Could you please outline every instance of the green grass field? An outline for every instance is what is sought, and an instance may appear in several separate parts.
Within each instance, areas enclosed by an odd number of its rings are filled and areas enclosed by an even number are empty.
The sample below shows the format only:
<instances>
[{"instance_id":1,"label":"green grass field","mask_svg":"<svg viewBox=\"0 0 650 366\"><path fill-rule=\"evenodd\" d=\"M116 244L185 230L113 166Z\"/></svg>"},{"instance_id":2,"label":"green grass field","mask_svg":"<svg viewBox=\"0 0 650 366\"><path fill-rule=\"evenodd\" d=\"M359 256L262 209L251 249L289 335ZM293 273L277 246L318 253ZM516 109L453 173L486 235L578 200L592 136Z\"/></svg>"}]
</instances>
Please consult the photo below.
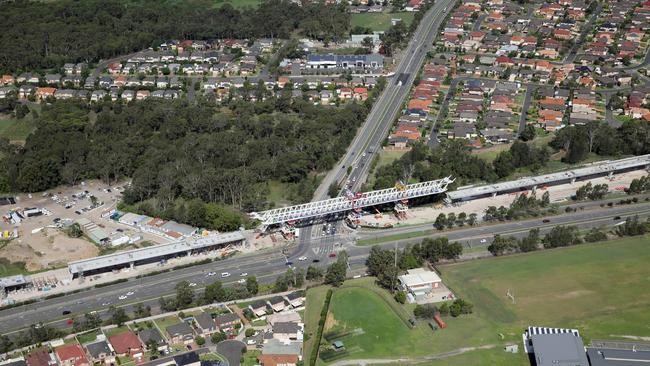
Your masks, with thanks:
<instances>
[{"instance_id":1,"label":"green grass field","mask_svg":"<svg viewBox=\"0 0 650 366\"><path fill-rule=\"evenodd\" d=\"M595 338L621 339L625 336L646 336L650 331L650 271L650 236L646 236L552 250L439 266L444 282L459 296L474 304L474 314L457 318L446 317L447 329L432 332L424 321L420 321L414 329L409 329L395 312L396 303L388 304L389 297L377 295L377 289L369 290L373 279L367 278L349 281L333 295L325 332L354 331L341 337L349 353L345 359L372 359L408 357L418 361L427 356L470 347L468 352L437 361L427 361L418 365L489 365L493 364L528 365L528 360L521 350L517 355L504 353L503 346L507 343L520 344L522 331L529 325L575 328L579 329L586 343ZM309 289L306 321L307 329L315 329L326 288ZM509 288L517 300L514 305L505 295ZM412 310L413 305L404 305L404 310ZM473 349L482 346L490 349Z\"/></svg>"},{"instance_id":2,"label":"green grass field","mask_svg":"<svg viewBox=\"0 0 650 366\"><path fill-rule=\"evenodd\" d=\"M391 19L402 19L402 22L408 27L413 20L414 12L383 13L369 13L351 14L351 27L359 26L363 27L370 28L374 31L387 31L391 26Z\"/></svg>"},{"instance_id":3,"label":"green grass field","mask_svg":"<svg viewBox=\"0 0 650 366\"><path fill-rule=\"evenodd\" d=\"M4 277L9 276L20 274L24 274L28 273L24 267L24 263L14 263L10 262L5 258L0 258L0 277Z\"/></svg>"},{"instance_id":4,"label":"green grass field","mask_svg":"<svg viewBox=\"0 0 650 366\"><path fill-rule=\"evenodd\" d=\"M27 137L35 128L34 124L30 118L26 118L20 121L12 118L0 118L0 137L5 137L11 141L24 141Z\"/></svg>"},{"instance_id":5,"label":"green grass field","mask_svg":"<svg viewBox=\"0 0 650 366\"><path fill-rule=\"evenodd\" d=\"M627 238L604 243L582 245L560 250L550 250L528 255L518 255L471 262L441 267L443 279L457 294L475 304L478 316L496 321L500 326L502 332L517 332L531 324L555 327L575 327L581 331L586 341L593 338L609 338L616 335L647 335L650 330L650 282L650 268L647 264L650 259L650 236ZM515 295L516 303L512 304L505 295L509 288Z\"/></svg>"},{"instance_id":6,"label":"green grass field","mask_svg":"<svg viewBox=\"0 0 650 366\"><path fill-rule=\"evenodd\" d=\"M306 311L303 320L305 323L305 333L306 337L303 346L303 358L308 360L314 345L314 339L318 329L318 323L325 298L329 287L327 286L321 286L310 289L307 293L305 309Z\"/></svg>"}]
</instances>

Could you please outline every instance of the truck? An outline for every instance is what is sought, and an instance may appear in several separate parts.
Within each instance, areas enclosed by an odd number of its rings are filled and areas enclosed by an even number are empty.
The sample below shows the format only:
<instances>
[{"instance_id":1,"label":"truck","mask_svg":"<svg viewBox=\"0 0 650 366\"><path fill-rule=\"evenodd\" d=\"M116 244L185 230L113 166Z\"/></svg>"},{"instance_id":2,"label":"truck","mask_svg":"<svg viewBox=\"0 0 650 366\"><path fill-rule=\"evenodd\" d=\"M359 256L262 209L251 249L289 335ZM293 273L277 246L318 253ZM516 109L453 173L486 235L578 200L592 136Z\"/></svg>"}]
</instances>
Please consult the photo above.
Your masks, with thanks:
<instances>
[{"instance_id":1,"label":"truck","mask_svg":"<svg viewBox=\"0 0 650 366\"><path fill-rule=\"evenodd\" d=\"M443 329L447 327L446 323L441 319L439 314L435 314L434 316L434 320L438 325L440 329Z\"/></svg>"}]
</instances>

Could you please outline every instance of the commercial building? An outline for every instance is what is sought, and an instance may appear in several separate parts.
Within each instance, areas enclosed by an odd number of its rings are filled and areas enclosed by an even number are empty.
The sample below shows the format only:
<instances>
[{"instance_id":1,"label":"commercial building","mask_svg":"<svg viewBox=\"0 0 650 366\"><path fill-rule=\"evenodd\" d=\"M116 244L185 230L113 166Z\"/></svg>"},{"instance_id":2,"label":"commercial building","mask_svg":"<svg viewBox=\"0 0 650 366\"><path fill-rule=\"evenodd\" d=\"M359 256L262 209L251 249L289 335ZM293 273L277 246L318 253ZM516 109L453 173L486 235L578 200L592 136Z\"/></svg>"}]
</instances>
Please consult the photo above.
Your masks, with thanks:
<instances>
[{"instance_id":1,"label":"commercial building","mask_svg":"<svg viewBox=\"0 0 650 366\"><path fill-rule=\"evenodd\" d=\"M4 297L9 292L22 289L31 286L32 282L31 278L29 276L19 275L11 276L0 278L0 299Z\"/></svg>"},{"instance_id":2,"label":"commercial building","mask_svg":"<svg viewBox=\"0 0 650 366\"><path fill-rule=\"evenodd\" d=\"M537 366L589 366L583 343L581 338L570 333L560 333L558 334L536 334L531 337L535 361Z\"/></svg>"},{"instance_id":3,"label":"commercial building","mask_svg":"<svg viewBox=\"0 0 650 366\"><path fill-rule=\"evenodd\" d=\"M110 239L106 232L93 222L85 218L79 218L77 222L86 236L95 243L100 245L104 245L108 243Z\"/></svg>"},{"instance_id":4,"label":"commercial building","mask_svg":"<svg viewBox=\"0 0 650 366\"><path fill-rule=\"evenodd\" d=\"M70 262L68 266L69 271L73 277L77 277L117 270L124 268L132 268L139 265L148 264L183 256L187 256L199 253L223 248L230 245L239 245L245 243L245 238L240 231L212 235L200 238L158 245L110 254L93 258Z\"/></svg>"}]
</instances>

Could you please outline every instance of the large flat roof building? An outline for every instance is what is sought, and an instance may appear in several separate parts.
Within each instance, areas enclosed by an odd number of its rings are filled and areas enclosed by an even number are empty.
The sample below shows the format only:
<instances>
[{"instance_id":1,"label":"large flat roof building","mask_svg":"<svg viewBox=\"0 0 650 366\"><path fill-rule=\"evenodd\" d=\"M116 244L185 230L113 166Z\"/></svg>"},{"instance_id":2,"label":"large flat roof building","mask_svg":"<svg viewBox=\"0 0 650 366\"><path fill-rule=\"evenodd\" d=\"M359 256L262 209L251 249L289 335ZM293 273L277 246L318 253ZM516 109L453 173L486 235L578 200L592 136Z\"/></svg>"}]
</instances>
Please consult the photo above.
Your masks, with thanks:
<instances>
[{"instance_id":1,"label":"large flat roof building","mask_svg":"<svg viewBox=\"0 0 650 366\"><path fill-rule=\"evenodd\" d=\"M534 351L534 356L537 366L589 366L584 346L581 338L570 333L560 333L558 334L536 334L531 336L532 344Z\"/></svg>"}]
</instances>

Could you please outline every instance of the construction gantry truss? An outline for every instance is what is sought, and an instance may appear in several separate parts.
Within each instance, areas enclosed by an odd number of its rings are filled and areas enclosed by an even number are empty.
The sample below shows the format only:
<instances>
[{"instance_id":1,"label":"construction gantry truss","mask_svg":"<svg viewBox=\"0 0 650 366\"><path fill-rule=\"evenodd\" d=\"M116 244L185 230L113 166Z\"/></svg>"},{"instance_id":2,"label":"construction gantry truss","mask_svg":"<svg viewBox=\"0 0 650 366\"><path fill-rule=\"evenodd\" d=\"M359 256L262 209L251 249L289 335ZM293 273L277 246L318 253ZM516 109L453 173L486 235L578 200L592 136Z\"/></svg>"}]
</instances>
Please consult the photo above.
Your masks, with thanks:
<instances>
[{"instance_id":1,"label":"construction gantry truss","mask_svg":"<svg viewBox=\"0 0 650 366\"><path fill-rule=\"evenodd\" d=\"M358 194L353 197L339 197L315 202L258 212L251 213L250 216L261 221L262 225L266 226L296 221L359 209L366 207L378 205L425 196L438 194L446 191L448 185L454 181L450 176L439 180L417 183L404 186L397 188L392 188L367 192Z\"/></svg>"}]
</instances>

